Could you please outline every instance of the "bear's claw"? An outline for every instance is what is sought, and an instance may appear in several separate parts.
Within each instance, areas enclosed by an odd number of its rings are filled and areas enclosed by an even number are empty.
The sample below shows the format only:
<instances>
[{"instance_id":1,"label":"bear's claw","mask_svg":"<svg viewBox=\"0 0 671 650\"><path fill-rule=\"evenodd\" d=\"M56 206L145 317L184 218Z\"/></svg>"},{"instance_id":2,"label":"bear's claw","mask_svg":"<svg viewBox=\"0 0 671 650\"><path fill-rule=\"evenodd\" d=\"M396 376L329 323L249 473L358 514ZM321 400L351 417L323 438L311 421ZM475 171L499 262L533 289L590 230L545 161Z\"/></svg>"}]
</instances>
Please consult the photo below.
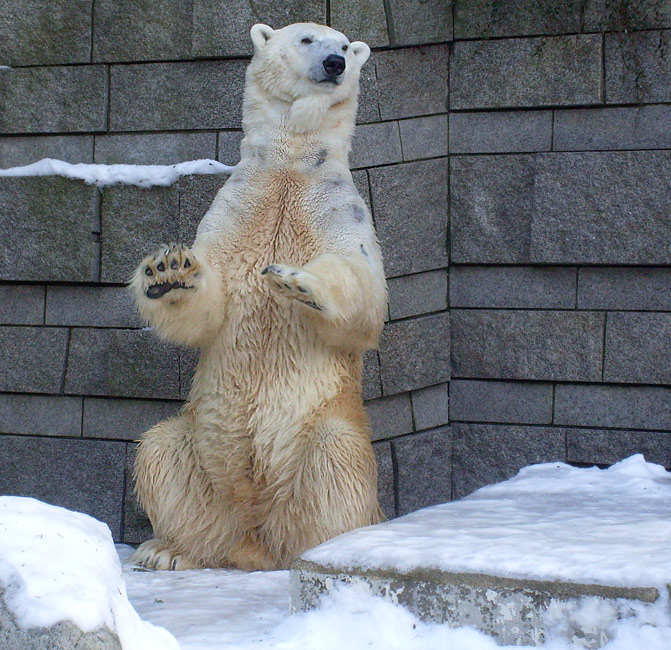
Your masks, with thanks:
<instances>
[{"instance_id":1,"label":"bear's claw","mask_svg":"<svg viewBox=\"0 0 671 650\"><path fill-rule=\"evenodd\" d=\"M294 299L308 307L318 311L323 311L323 307L315 296L318 279L310 273L299 268L276 264L271 264L263 269L261 273L265 278L269 287L276 292L288 298Z\"/></svg>"}]
</instances>

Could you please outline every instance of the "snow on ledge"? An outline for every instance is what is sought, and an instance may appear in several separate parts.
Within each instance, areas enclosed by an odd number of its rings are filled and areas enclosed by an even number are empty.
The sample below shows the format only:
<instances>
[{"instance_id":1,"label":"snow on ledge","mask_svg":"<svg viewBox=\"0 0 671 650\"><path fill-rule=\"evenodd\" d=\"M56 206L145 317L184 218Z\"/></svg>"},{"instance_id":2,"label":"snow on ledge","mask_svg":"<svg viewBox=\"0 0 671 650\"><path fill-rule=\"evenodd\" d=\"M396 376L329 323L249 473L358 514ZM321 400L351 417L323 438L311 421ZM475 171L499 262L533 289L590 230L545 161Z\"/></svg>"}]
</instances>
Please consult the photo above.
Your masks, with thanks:
<instances>
[{"instance_id":1,"label":"snow on ledge","mask_svg":"<svg viewBox=\"0 0 671 650\"><path fill-rule=\"evenodd\" d=\"M81 163L73 164L58 159L46 158L32 164L0 170L0 177L26 177L55 175L82 180L88 184L100 187L117 184L133 185L145 188L156 186L168 186L174 184L181 176L199 174L232 174L236 167L227 165L211 159L205 159L181 162L174 165L165 165L89 164Z\"/></svg>"},{"instance_id":2,"label":"snow on ledge","mask_svg":"<svg viewBox=\"0 0 671 650\"><path fill-rule=\"evenodd\" d=\"M22 628L49 627L61 621L71 621L86 633L105 626L119 637L123 650L178 650L178 643L168 631L142 620L129 602L121 565L108 527L90 516L46 504L31 498L15 497L0 497L0 585L5 589L4 600Z\"/></svg>"},{"instance_id":3,"label":"snow on ledge","mask_svg":"<svg viewBox=\"0 0 671 650\"><path fill-rule=\"evenodd\" d=\"M506 578L559 581L627 587L658 587L665 599L671 576L671 473L638 454L619 462L604 470L597 468L577 468L561 463L547 463L525 467L512 479L482 488L462 500L426 508L388 522L348 532L304 553L301 558L326 566L342 568L389 569L405 573L420 568L459 573L479 573Z\"/></svg>"}]
</instances>

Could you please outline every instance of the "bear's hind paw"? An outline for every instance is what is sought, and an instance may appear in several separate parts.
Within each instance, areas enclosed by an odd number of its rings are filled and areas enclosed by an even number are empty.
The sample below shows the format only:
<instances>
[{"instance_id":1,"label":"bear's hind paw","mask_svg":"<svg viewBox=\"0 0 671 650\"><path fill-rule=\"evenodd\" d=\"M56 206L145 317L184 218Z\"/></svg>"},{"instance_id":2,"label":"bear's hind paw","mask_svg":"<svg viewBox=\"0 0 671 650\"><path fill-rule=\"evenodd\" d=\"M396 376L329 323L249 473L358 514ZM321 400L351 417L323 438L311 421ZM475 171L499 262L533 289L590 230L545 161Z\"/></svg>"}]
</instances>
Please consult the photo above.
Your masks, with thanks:
<instances>
[{"instance_id":1,"label":"bear's hind paw","mask_svg":"<svg viewBox=\"0 0 671 650\"><path fill-rule=\"evenodd\" d=\"M167 543L160 539L151 539L141 544L129 560L130 564L149 569L164 570L185 570L198 568L198 566L181 553L170 548Z\"/></svg>"}]
</instances>

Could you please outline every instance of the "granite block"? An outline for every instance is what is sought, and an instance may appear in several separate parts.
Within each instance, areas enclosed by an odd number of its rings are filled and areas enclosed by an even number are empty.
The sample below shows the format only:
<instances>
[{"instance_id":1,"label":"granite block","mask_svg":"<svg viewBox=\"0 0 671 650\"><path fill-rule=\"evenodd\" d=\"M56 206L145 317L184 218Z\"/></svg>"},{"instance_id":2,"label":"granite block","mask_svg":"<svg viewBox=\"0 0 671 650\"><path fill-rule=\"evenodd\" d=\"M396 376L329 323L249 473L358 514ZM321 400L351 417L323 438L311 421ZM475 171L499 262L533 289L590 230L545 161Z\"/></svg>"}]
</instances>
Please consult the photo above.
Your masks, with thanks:
<instances>
[{"instance_id":1,"label":"granite block","mask_svg":"<svg viewBox=\"0 0 671 650\"><path fill-rule=\"evenodd\" d=\"M440 311L447 309L447 271L442 269L417 274L392 278L388 281L389 305L391 319L398 319L416 315Z\"/></svg>"},{"instance_id":2,"label":"granite block","mask_svg":"<svg viewBox=\"0 0 671 650\"><path fill-rule=\"evenodd\" d=\"M639 453L643 454L647 462L659 464L667 468L671 468L671 433L650 431L646 432L625 430L581 429L567 429L567 462L572 463L609 465Z\"/></svg>"},{"instance_id":3,"label":"granite block","mask_svg":"<svg viewBox=\"0 0 671 650\"><path fill-rule=\"evenodd\" d=\"M450 113L449 149L452 154L530 152L549 151L552 147L553 111L545 110L532 110L530 111L495 111L456 113Z\"/></svg>"},{"instance_id":4,"label":"granite block","mask_svg":"<svg viewBox=\"0 0 671 650\"><path fill-rule=\"evenodd\" d=\"M177 350L158 341L151 332L138 330L96 329L79 328L72 330L65 383L65 394L179 399L179 362Z\"/></svg>"},{"instance_id":5,"label":"granite block","mask_svg":"<svg viewBox=\"0 0 671 650\"><path fill-rule=\"evenodd\" d=\"M381 508L384 514L387 519L393 519L396 515L393 462L390 443L386 442L379 442L373 445L377 463L378 479L378 500Z\"/></svg>"},{"instance_id":6,"label":"granite block","mask_svg":"<svg viewBox=\"0 0 671 650\"><path fill-rule=\"evenodd\" d=\"M382 392L381 387L379 358L377 350L369 350L364 354L363 363L362 386L362 395L364 400L370 400L381 396Z\"/></svg>"},{"instance_id":7,"label":"granite block","mask_svg":"<svg viewBox=\"0 0 671 650\"><path fill-rule=\"evenodd\" d=\"M352 150L350 154L349 164L352 169L357 168L392 164L402 160L402 154L398 123L393 121L388 122L359 125L356 129L352 141Z\"/></svg>"},{"instance_id":8,"label":"granite block","mask_svg":"<svg viewBox=\"0 0 671 650\"><path fill-rule=\"evenodd\" d=\"M413 391L411 395L415 426L418 431L443 425L449 423L449 398L448 383L428 387Z\"/></svg>"},{"instance_id":9,"label":"granite block","mask_svg":"<svg viewBox=\"0 0 671 650\"><path fill-rule=\"evenodd\" d=\"M535 183L537 160L535 155L519 155L467 156L452 156L450 162L450 189L451 261L457 263L480 263L485 264L508 263L523 263L529 260L531 229L534 212L533 192Z\"/></svg>"},{"instance_id":10,"label":"granite block","mask_svg":"<svg viewBox=\"0 0 671 650\"><path fill-rule=\"evenodd\" d=\"M96 136L95 145L95 162L105 164L168 165L174 164L185 161L205 159L215 159L217 134L213 132L191 132L187 133L167 133L104 135Z\"/></svg>"},{"instance_id":11,"label":"granite block","mask_svg":"<svg viewBox=\"0 0 671 650\"><path fill-rule=\"evenodd\" d=\"M417 389L447 381L450 377L449 359L450 355L450 316L448 312L386 324L380 343L380 360L383 391L386 396L404 391Z\"/></svg>"},{"instance_id":12,"label":"granite block","mask_svg":"<svg viewBox=\"0 0 671 650\"><path fill-rule=\"evenodd\" d=\"M25 133L43 133L104 131L107 127L107 71L103 65L33 67L0 69L0 133L16 134Z\"/></svg>"},{"instance_id":13,"label":"granite block","mask_svg":"<svg viewBox=\"0 0 671 650\"><path fill-rule=\"evenodd\" d=\"M671 27L671 5L665 0L638 0L634 3L620 0L588 0L585 6L584 15L584 27L586 31L628 31Z\"/></svg>"},{"instance_id":14,"label":"granite block","mask_svg":"<svg viewBox=\"0 0 671 650\"><path fill-rule=\"evenodd\" d=\"M366 42L371 48L389 45L390 41L387 26L387 18L385 12L385 0L330 0L330 26L348 36L352 42L356 40Z\"/></svg>"},{"instance_id":15,"label":"granite block","mask_svg":"<svg viewBox=\"0 0 671 650\"><path fill-rule=\"evenodd\" d=\"M218 151L217 160L229 165L236 165L240 160L240 145L244 135L242 131L222 131L218 133Z\"/></svg>"},{"instance_id":16,"label":"granite block","mask_svg":"<svg viewBox=\"0 0 671 650\"><path fill-rule=\"evenodd\" d=\"M445 160L438 159L370 169L369 174L376 227L384 255L386 273L390 277L445 267L447 263L447 164ZM417 197L423 197L418 207Z\"/></svg>"},{"instance_id":17,"label":"granite block","mask_svg":"<svg viewBox=\"0 0 671 650\"><path fill-rule=\"evenodd\" d=\"M568 109L555 111L553 149L557 151L586 150L619 150L671 148L671 133L668 128L671 118L671 106L660 105L597 108L587 109Z\"/></svg>"},{"instance_id":18,"label":"granite block","mask_svg":"<svg viewBox=\"0 0 671 650\"><path fill-rule=\"evenodd\" d=\"M613 33L605 35L605 83L607 103L647 103L671 101L671 33L667 31L646 31L627 33Z\"/></svg>"},{"instance_id":19,"label":"granite block","mask_svg":"<svg viewBox=\"0 0 671 650\"><path fill-rule=\"evenodd\" d=\"M552 424L553 412L553 386L549 383L514 382L498 381L459 380L453 379L450 386L451 397L450 408L450 420L484 422L530 424Z\"/></svg>"},{"instance_id":20,"label":"granite block","mask_svg":"<svg viewBox=\"0 0 671 650\"><path fill-rule=\"evenodd\" d=\"M0 432L4 434L17 434L80 437L82 429L82 399L77 397L15 394L5 393L0 395Z\"/></svg>"},{"instance_id":21,"label":"granite block","mask_svg":"<svg viewBox=\"0 0 671 650\"><path fill-rule=\"evenodd\" d=\"M448 81L447 77L448 57L448 49L446 45L436 45L390 50L377 52L375 58L379 103L381 119L388 120L447 112Z\"/></svg>"},{"instance_id":22,"label":"granite block","mask_svg":"<svg viewBox=\"0 0 671 650\"><path fill-rule=\"evenodd\" d=\"M393 27L393 41L395 45L414 45L426 43L444 42L452 39L452 0L388 0L388 6L391 11L391 16Z\"/></svg>"},{"instance_id":23,"label":"granite block","mask_svg":"<svg viewBox=\"0 0 671 650\"><path fill-rule=\"evenodd\" d=\"M398 473L398 514L402 515L425 507L450 501L452 493L451 488L452 437L449 426L436 429L405 437L392 442Z\"/></svg>"},{"instance_id":24,"label":"granite block","mask_svg":"<svg viewBox=\"0 0 671 650\"><path fill-rule=\"evenodd\" d=\"M10 327L0 327L0 368L4 369L0 376L0 391L21 392L60 393L68 342L68 333L66 329L57 328L8 326Z\"/></svg>"},{"instance_id":25,"label":"granite block","mask_svg":"<svg viewBox=\"0 0 671 650\"><path fill-rule=\"evenodd\" d=\"M361 70L360 77L360 90L358 100L358 106L356 123L365 123L376 122L380 120L379 96L378 81L375 61L376 63L377 54L372 52L370 58Z\"/></svg>"},{"instance_id":26,"label":"granite block","mask_svg":"<svg viewBox=\"0 0 671 650\"><path fill-rule=\"evenodd\" d=\"M29 285L12 285L0 285L0 325L38 325L44 323L45 288L41 286Z\"/></svg>"},{"instance_id":27,"label":"granite block","mask_svg":"<svg viewBox=\"0 0 671 650\"><path fill-rule=\"evenodd\" d=\"M526 267L452 266L450 274L450 306L469 308L525 308L570 309L575 308L577 269L568 267Z\"/></svg>"},{"instance_id":28,"label":"granite block","mask_svg":"<svg viewBox=\"0 0 671 650\"><path fill-rule=\"evenodd\" d=\"M410 396L407 392L396 395L376 399L366 402L365 406L371 421L372 440L380 440L413 432L413 417Z\"/></svg>"},{"instance_id":29,"label":"granite block","mask_svg":"<svg viewBox=\"0 0 671 650\"><path fill-rule=\"evenodd\" d=\"M143 322L134 306L130 291L125 287L87 287L65 286L48 286L47 290L46 307L46 325L134 328L142 326Z\"/></svg>"},{"instance_id":30,"label":"granite block","mask_svg":"<svg viewBox=\"0 0 671 650\"><path fill-rule=\"evenodd\" d=\"M611 313L607 315L606 328L604 367L604 380L610 382L656 384L671 384L671 365L665 361L671 359L671 313Z\"/></svg>"},{"instance_id":31,"label":"granite block","mask_svg":"<svg viewBox=\"0 0 671 650\"><path fill-rule=\"evenodd\" d=\"M671 311L671 268L624 268L606 267L604 268L581 268L578 274L578 309L634 310L648 310Z\"/></svg>"},{"instance_id":32,"label":"granite block","mask_svg":"<svg viewBox=\"0 0 671 650\"><path fill-rule=\"evenodd\" d=\"M620 429L630 428L656 430L671 430L671 389L661 387L557 384L555 396L555 423L588 427L614 427Z\"/></svg>"},{"instance_id":33,"label":"granite block","mask_svg":"<svg viewBox=\"0 0 671 650\"><path fill-rule=\"evenodd\" d=\"M419 159L446 156L448 152L448 120L447 115L432 116L401 120L399 125L404 162Z\"/></svg>"},{"instance_id":34,"label":"granite block","mask_svg":"<svg viewBox=\"0 0 671 650\"><path fill-rule=\"evenodd\" d=\"M115 0L95 0L93 39L93 61L103 62L122 61L136 61L189 58L191 52L192 18L193 0L165 0L159 4L148 0L133 0L133 2L119 2Z\"/></svg>"},{"instance_id":35,"label":"granite block","mask_svg":"<svg viewBox=\"0 0 671 650\"><path fill-rule=\"evenodd\" d=\"M179 225L178 240L189 245L195 241L198 225L209 209L216 195L228 179L228 176L220 174L196 175L182 177L179 182Z\"/></svg>"},{"instance_id":36,"label":"granite block","mask_svg":"<svg viewBox=\"0 0 671 650\"><path fill-rule=\"evenodd\" d=\"M112 186L105 189L102 199L101 211L102 219L102 270L101 277L103 282L128 282L138 265L144 257L162 245L180 241L178 186L155 187L148 189L131 186Z\"/></svg>"},{"instance_id":37,"label":"granite block","mask_svg":"<svg viewBox=\"0 0 671 650\"><path fill-rule=\"evenodd\" d=\"M597 104L601 102L601 35L581 35L531 38L455 42L450 69L450 109L510 108Z\"/></svg>"},{"instance_id":38,"label":"granite block","mask_svg":"<svg viewBox=\"0 0 671 650\"><path fill-rule=\"evenodd\" d=\"M86 397L84 401L83 414L83 436L91 438L103 438L125 440L137 440L146 431L161 421L177 415L181 406L181 402L175 401L124 399L94 398Z\"/></svg>"},{"instance_id":39,"label":"granite block","mask_svg":"<svg viewBox=\"0 0 671 650\"><path fill-rule=\"evenodd\" d=\"M93 145L94 137L89 135L54 135L52 136L9 136L0 138L0 167L7 168L27 165L46 158L53 158L72 163L93 163Z\"/></svg>"},{"instance_id":40,"label":"granite block","mask_svg":"<svg viewBox=\"0 0 671 650\"><path fill-rule=\"evenodd\" d=\"M239 128L241 124L241 112L246 62L238 60L204 61L115 65L111 69L110 92L110 131L174 130Z\"/></svg>"},{"instance_id":41,"label":"granite block","mask_svg":"<svg viewBox=\"0 0 671 650\"><path fill-rule=\"evenodd\" d=\"M561 153L540 155L536 171L534 189L534 216L531 231L530 260L535 263L664 264L671 262L671 212L667 209L671 198L671 185L660 181L671 174L671 151L636 151L632 152Z\"/></svg>"},{"instance_id":42,"label":"granite block","mask_svg":"<svg viewBox=\"0 0 671 650\"><path fill-rule=\"evenodd\" d=\"M559 3L554 0L454 0L455 7L454 30L455 38L485 38L509 36L523 36L549 34L575 33L580 31L581 4L580 0L565 0Z\"/></svg>"},{"instance_id":43,"label":"granite block","mask_svg":"<svg viewBox=\"0 0 671 650\"><path fill-rule=\"evenodd\" d=\"M454 499L462 498L481 487L511 478L522 468L530 464L546 462L566 462L565 430L561 428L482 424L455 423L452 427L453 443L452 495Z\"/></svg>"},{"instance_id":44,"label":"granite block","mask_svg":"<svg viewBox=\"0 0 671 650\"><path fill-rule=\"evenodd\" d=\"M455 377L470 378L587 381L601 381L601 372L603 327L603 315L598 313L549 311L467 310L453 309L451 313L452 325L452 373Z\"/></svg>"},{"instance_id":45,"label":"granite block","mask_svg":"<svg viewBox=\"0 0 671 650\"><path fill-rule=\"evenodd\" d=\"M215 0L193 0L193 13L192 56L198 57L247 56L252 54L252 44L248 34L253 24L261 22L278 29L292 23L303 22L326 23L326 0L288 0L277 2L259 4L249 0L229 0L225 3Z\"/></svg>"},{"instance_id":46,"label":"granite block","mask_svg":"<svg viewBox=\"0 0 671 650\"><path fill-rule=\"evenodd\" d=\"M0 13L0 42L2 46L0 53L0 65L16 66L85 63L90 61L91 43L91 17L93 0L32 0L28 5L22 0L3 0L2 9Z\"/></svg>"},{"instance_id":47,"label":"granite block","mask_svg":"<svg viewBox=\"0 0 671 650\"><path fill-rule=\"evenodd\" d=\"M23 178L8 177L0 179L0 229L4 234L0 244L0 278L4 280L35 281L90 281L97 262L97 254L92 235L94 221L97 214L97 189L81 182L58 177L29 177Z\"/></svg>"}]
</instances>

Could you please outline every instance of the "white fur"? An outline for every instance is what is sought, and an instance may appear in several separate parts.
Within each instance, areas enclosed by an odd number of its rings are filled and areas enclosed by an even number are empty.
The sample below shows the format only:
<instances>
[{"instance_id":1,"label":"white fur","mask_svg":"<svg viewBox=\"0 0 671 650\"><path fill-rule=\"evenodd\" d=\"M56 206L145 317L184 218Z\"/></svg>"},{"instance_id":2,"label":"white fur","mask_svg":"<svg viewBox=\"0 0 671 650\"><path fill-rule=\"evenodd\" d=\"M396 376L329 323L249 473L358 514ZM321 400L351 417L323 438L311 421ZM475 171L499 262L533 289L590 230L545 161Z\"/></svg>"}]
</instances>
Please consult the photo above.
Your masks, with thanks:
<instances>
[{"instance_id":1,"label":"white fur","mask_svg":"<svg viewBox=\"0 0 671 650\"><path fill-rule=\"evenodd\" d=\"M141 547L135 560L157 568L230 565L255 569L287 566L302 550L349 529L377 521L376 472L368 422L361 400L362 352L377 345L386 309L386 287L380 252L369 212L355 189L347 163L357 104L359 73L371 50L363 43L350 44L340 32L314 24L294 24L279 30L256 24L250 34L256 51L247 72L240 163L201 222L194 246L163 248L142 261L131 284L141 312L163 338L202 349L188 403L179 417L159 424L143 436L136 464L137 491L160 540ZM339 83L319 83L316 66L330 53L342 53L347 65ZM176 285L157 300L148 298L145 291Z\"/></svg>"}]
</instances>

